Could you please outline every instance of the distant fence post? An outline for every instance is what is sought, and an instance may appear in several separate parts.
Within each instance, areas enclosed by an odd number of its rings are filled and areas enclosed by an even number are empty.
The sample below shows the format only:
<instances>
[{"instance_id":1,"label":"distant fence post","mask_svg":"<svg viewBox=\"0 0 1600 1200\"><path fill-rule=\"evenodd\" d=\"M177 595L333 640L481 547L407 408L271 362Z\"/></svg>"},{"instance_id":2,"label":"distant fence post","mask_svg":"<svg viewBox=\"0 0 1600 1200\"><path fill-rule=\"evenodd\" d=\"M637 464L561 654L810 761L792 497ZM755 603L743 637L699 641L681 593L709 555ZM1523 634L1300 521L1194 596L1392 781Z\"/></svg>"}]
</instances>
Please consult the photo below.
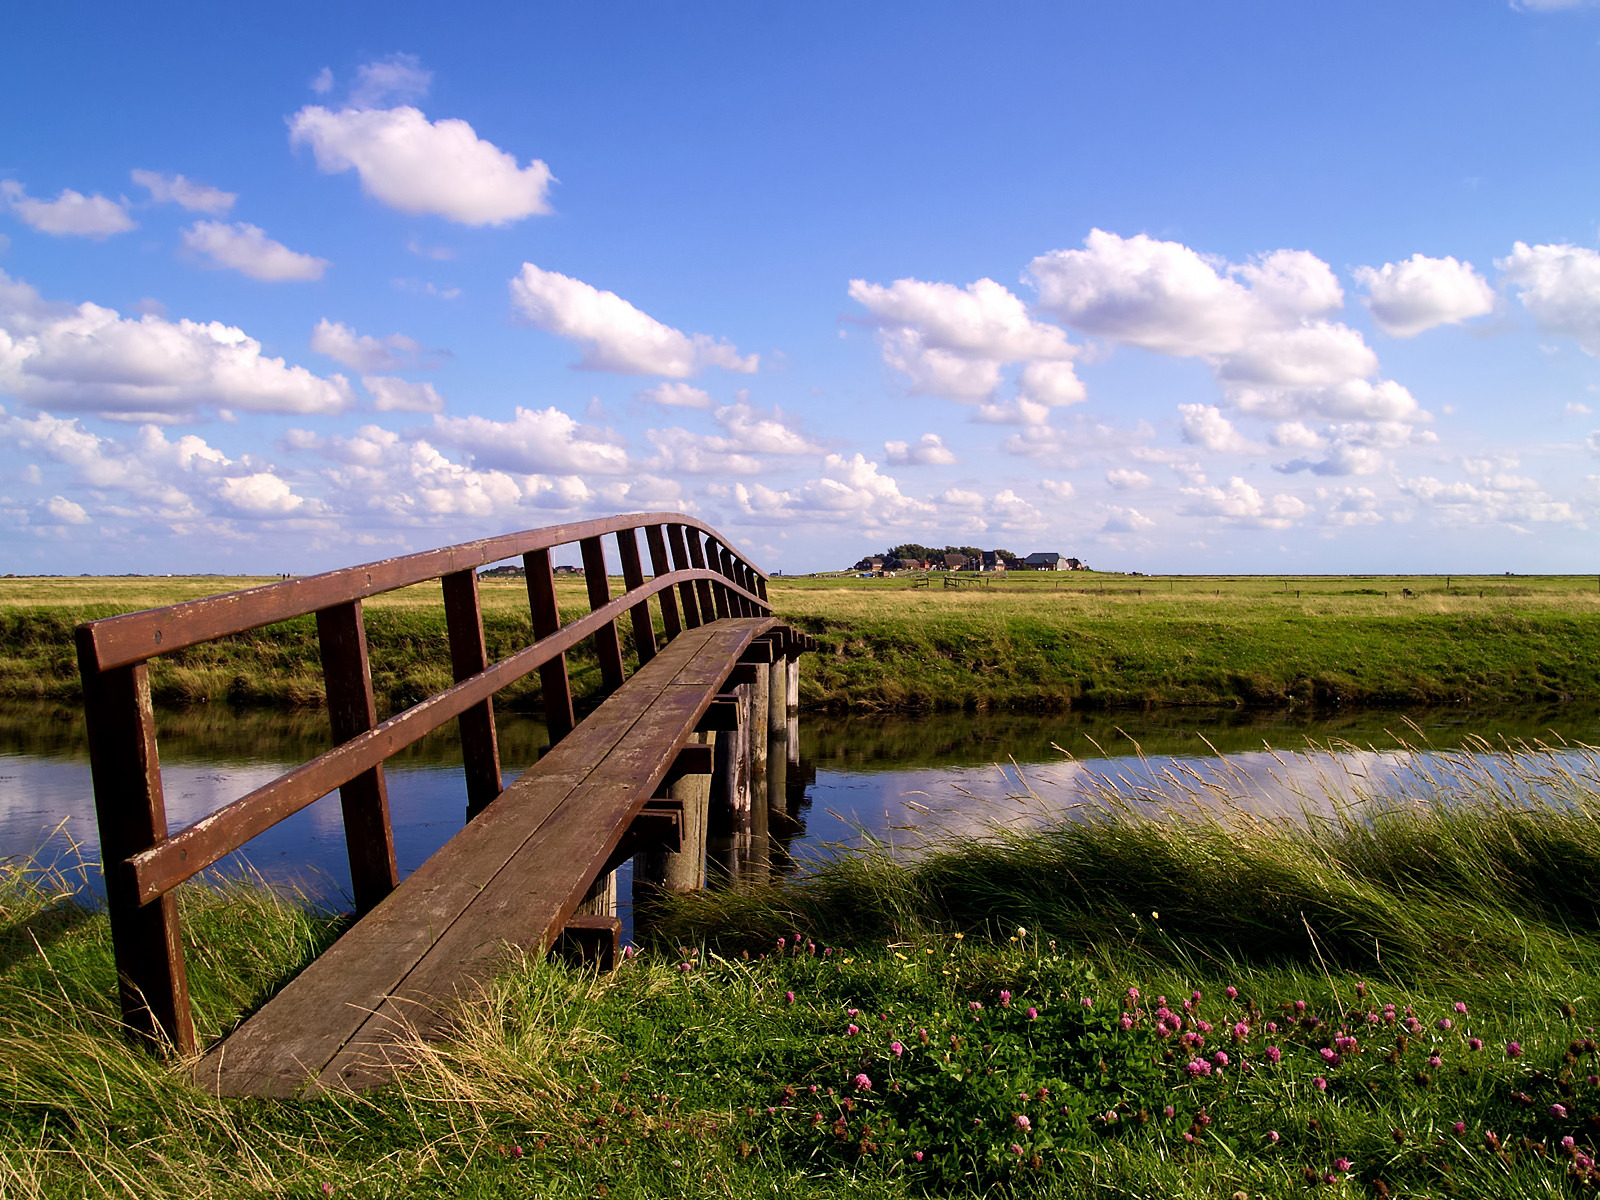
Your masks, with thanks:
<instances>
[{"instance_id":1,"label":"distant fence post","mask_svg":"<svg viewBox=\"0 0 1600 1200\"><path fill-rule=\"evenodd\" d=\"M84 697L91 767L121 1011L126 1029L145 1042L158 1047L165 1041L183 1056L196 1051L176 896L170 892L141 907L127 859L165 839L167 829L147 665L141 662L100 672L91 637L82 626L75 632Z\"/></svg>"},{"instance_id":2,"label":"distant fence post","mask_svg":"<svg viewBox=\"0 0 1600 1200\"><path fill-rule=\"evenodd\" d=\"M346 742L376 725L376 712L361 602L358 598L317 612L316 617L331 729L335 745ZM361 773L339 789L356 909L361 915L371 910L399 884L383 765L379 764Z\"/></svg>"}]
</instances>

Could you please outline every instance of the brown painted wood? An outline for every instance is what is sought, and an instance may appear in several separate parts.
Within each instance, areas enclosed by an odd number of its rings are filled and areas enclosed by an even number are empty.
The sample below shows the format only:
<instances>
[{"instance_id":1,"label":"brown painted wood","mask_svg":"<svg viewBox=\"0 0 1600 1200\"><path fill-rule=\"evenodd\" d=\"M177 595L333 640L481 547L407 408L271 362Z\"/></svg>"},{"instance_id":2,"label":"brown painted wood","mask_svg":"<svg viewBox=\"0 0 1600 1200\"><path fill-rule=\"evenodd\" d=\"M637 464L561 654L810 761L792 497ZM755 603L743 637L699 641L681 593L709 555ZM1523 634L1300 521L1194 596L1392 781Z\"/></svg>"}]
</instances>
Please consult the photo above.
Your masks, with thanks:
<instances>
[{"instance_id":1,"label":"brown painted wood","mask_svg":"<svg viewBox=\"0 0 1600 1200\"><path fill-rule=\"evenodd\" d=\"M713 598L718 619L727 619L736 615L733 607L727 582L728 574L724 557L724 548L714 539L708 538L705 545L705 555L708 568L722 577L712 584Z\"/></svg>"},{"instance_id":2,"label":"brown painted wood","mask_svg":"<svg viewBox=\"0 0 1600 1200\"><path fill-rule=\"evenodd\" d=\"M696 569L688 550L684 528L676 523L666 526L674 570L680 572ZM694 628L703 623L697 592L697 584L686 582L678 585L682 603L686 628Z\"/></svg>"},{"instance_id":3,"label":"brown painted wood","mask_svg":"<svg viewBox=\"0 0 1600 1200\"><path fill-rule=\"evenodd\" d=\"M621 530L667 521L688 529L711 529L693 516L667 513L639 513L519 532L200 599L87 623L90 631L88 661L98 671L129 664L224 636L278 622L463 570Z\"/></svg>"},{"instance_id":4,"label":"brown painted wood","mask_svg":"<svg viewBox=\"0 0 1600 1200\"><path fill-rule=\"evenodd\" d=\"M483 627L476 571L471 569L444 576L442 582L453 679L457 683L470 679L489 666ZM492 699L486 698L461 714L457 719L462 744L468 801L467 808L468 820L476 815L503 790Z\"/></svg>"},{"instance_id":5,"label":"brown painted wood","mask_svg":"<svg viewBox=\"0 0 1600 1200\"><path fill-rule=\"evenodd\" d=\"M206 1087L226 1095L290 1095L330 1063L356 1031L411 972L521 849L548 842L544 825L562 805L585 814L581 822L596 841L591 861L614 848L621 829L604 830L576 792L604 763L612 763L620 742L631 737L657 756L640 775L637 752L630 761L640 792L660 781L677 757L676 745L660 746L673 727L654 724L633 733L644 713L654 712L670 687L697 699L686 713L677 702L666 707L679 713L678 741L685 742L700 705L709 704L714 684L677 682L686 676L699 680L715 677L768 622L762 621L687 631L523 776L404 883L387 901L350 931L203 1062L197 1074ZM493 959L507 928L483 952ZM567 896L575 907L589 881L584 879L576 897Z\"/></svg>"},{"instance_id":6,"label":"brown painted wood","mask_svg":"<svg viewBox=\"0 0 1600 1200\"><path fill-rule=\"evenodd\" d=\"M560 631L561 624L554 586L553 570L548 549L539 549L524 555L525 578L530 602L533 630L536 641ZM558 742L572 730L576 722L564 654L540 666L541 695L552 745Z\"/></svg>"},{"instance_id":7,"label":"brown painted wood","mask_svg":"<svg viewBox=\"0 0 1600 1200\"><path fill-rule=\"evenodd\" d=\"M603 609L610 601L609 586L602 543L598 537L582 539L580 549L585 572L585 579L591 610ZM607 622L593 636L604 689L607 693L613 692L621 687L624 681L624 670L618 633L614 622Z\"/></svg>"},{"instance_id":8,"label":"brown painted wood","mask_svg":"<svg viewBox=\"0 0 1600 1200\"><path fill-rule=\"evenodd\" d=\"M765 639L761 639L752 643L741 656L740 663L745 664L769 664L778 657L771 641Z\"/></svg>"},{"instance_id":9,"label":"brown painted wood","mask_svg":"<svg viewBox=\"0 0 1600 1200\"><path fill-rule=\"evenodd\" d=\"M668 788L686 776L697 774L709 774L712 769L712 746L698 743L691 743L680 747L671 766L659 786L658 791Z\"/></svg>"},{"instance_id":10,"label":"brown painted wood","mask_svg":"<svg viewBox=\"0 0 1600 1200\"><path fill-rule=\"evenodd\" d=\"M377 723L361 601L356 599L316 613L330 725L335 744L344 743L372 729ZM340 787L341 808L357 913L366 914L394 889L398 880L384 771L381 763L362 772Z\"/></svg>"},{"instance_id":11,"label":"brown painted wood","mask_svg":"<svg viewBox=\"0 0 1600 1200\"><path fill-rule=\"evenodd\" d=\"M741 710L736 695L729 693L716 696L696 727L695 732L719 732L738 730Z\"/></svg>"},{"instance_id":12,"label":"brown painted wood","mask_svg":"<svg viewBox=\"0 0 1600 1200\"><path fill-rule=\"evenodd\" d=\"M601 971L614 970L619 953L622 924L621 920L613 916L582 915L573 917L562 931L557 943L550 953L576 966L594 966Z\"/></svg>"},{"instance_id":13,"label":"brown painted wood","mask_svg":"<svg viewBox=\"0 0 1600 1200\"><path fill-rule=\"evenodd\" d=\"M150 905L139 905L128 858L165 838L167 827L147 668L143 663L95 672L81 650L86 637L80 626L78 637L91 767L121 1011L126 1030L152 1046L169 1045L181 1055L191 1055L196 1047L176 898L170 894Z\"/></svg>"},{"instance_id":14,"label":"brown painted wood","mask_svg":"<svg viewBox=\"0 0 1600 1200\"><path fill-rule=\"evenodd\" d=\"M644 585L644 579L635 530L618 531L616 536L626 592L630 594ZM656 648L653 620L647 600L641 600L630 609L636 651L641 667L655 656Z\"/></svg>"},{"instance_id":15,"label":"brown painted wood","mask_svg":"<svg viewBox=\"0 0 1600 1200\"><path fill-rule=\"evenodd\" d=\"M701 621L707 623L727 615L715 602L720 593L720 588L707 577L696 581L695 587ZM694 569L707 570L718 573L715 564L709 561L709 547L702 545L699 531L685 526L683 532L686 542L691 565Z\"/></svg>"},{"instance_id":16,"label":"brown painted wood","mask_svg":"<svg viewBox=\"0 0 1600 1200\"><path fill-rule=\"evenodd\" d=\"M245 842L456 717L476 703L560 655L591 634L601 621L622 614L626 601L616 601L603 613L585 615L551 636L499 662L477 676L432 697L229 804L155 846L132 857L140 903L147 902L214 863ZM670 581L646 586L671 587Z\"/></svg>"},{"instance_id":17,"label":"brown painted wood","mask_svg":"<svg viewBox=\"0 0 1600 1200\"><path fill-rule=\"evenodd\" d=\"M646 526L646 538L652 573L657 578L670 574L671 570L662 524ZM676 594L670 589L657 594L662 613L665 638L669 641L677 636L684 626L681 618Z\"/></svg>"},{"instance_id":18,"label":"brown painted wood","mask_svg":"<svg viewBox=\"0 0 1600 1200\"><path fill-rule=\"evenodd\" d=\"M388 1074L383 1047L391 1043L401 1021L425 1038L436 1037L446 1029L454 998L465 998L505 967L508 947L534 951L549 945L574 912L670 761L671 750L662 751L662 734L692 722L704 697L694 688L668 688L634 722L635 734L620 743L584 782L575 787L538 830L482 889L481 893L407 975L393 996L384 1000L322 1073L325 1086L365 1087Z\"/></svg>"}]
</instances>

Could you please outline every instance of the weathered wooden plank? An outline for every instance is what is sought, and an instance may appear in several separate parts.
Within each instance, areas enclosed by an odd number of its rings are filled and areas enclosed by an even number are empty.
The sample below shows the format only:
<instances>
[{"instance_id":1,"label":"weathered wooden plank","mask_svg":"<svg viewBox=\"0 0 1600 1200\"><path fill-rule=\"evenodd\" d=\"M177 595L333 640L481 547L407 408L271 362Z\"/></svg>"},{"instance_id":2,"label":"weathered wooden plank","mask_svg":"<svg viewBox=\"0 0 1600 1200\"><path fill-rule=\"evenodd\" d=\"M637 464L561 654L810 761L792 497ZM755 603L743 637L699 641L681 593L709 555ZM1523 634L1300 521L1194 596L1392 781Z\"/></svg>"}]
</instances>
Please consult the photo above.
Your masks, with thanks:
<instances>
[{"instance_id":1,"label":"weathered wooden plank","mask_svg":"<svg viewBox=\"0 0 1600 1200\"><path fill-rule=\"evenodd\" d=\"M334 1058L346 1041L402 982L445 931L481 896L485 880L496 875L568 799L578 802L577 790L602 763L618 760L614 750L632 726L618 710L655 711L661 695L689 665L708 653L727 662L741 649L738 634L747 640L770 622L760 621L737 631L721 625L688 632L662 650L656 660L540 761L402 886L202 1063L198 1075L204 1085L223 1094L289 1095ZM677 687L706 700L706 686ZM593 829L595 813L584 820ZM650 784L648 772L638 786Z\"/></svg>"},{"instance_id":2,"label":"weathered wooden plank","mask_svg":"<svg viewBox=\"0 0 1600 1200\"><path fill-rule=\"evenodd\" d=\"M453 679L458 684L485 670L489 664L482 620L476 570L468 570L444 576L442 582ZM463 752L468 800L467 811L470 820L503 790L492 699L486 698L465 711L457 718Z\"/></svg>"},{"instance_id":3,"label":"weathered wooden plank","mask_svg":"<svg viewBox=\"0 0 1600 1200\"><path fill-rule=\"evenodd\" d=\"M328 710L334 743L345 743L372 729L377 724L361 601L355 600L317 612L317 623ZM341 807L356 910L363 915L374 907L399 883L383 765L378 763L340 786Z\"/></svg>"},{"instance_id":4,"label":"weathered wooden plank","mask_svg":"<svg viewBox=\"0 0 1600 1200\"><path fill-rule=\"evenodd\" d=\"M670 524L666 526L674 570L679 572L694 569L694 562L688 552L684 528L678 524ZM689 628L695 628L703 622L695 583L685 582L679 585L679 591L683 606L685 624Z\"/></svg>"},{"instance_id":5,"label":"weathered wooden plank","mask_svg":"<svg viewBox=\"0 0 1600 1200\"><path fill-rule=\"evenodd\" d=\"M706 699L701 688L669 686L635 722L633 731L545 821L483 888L480 894L367 1020L320 1075L322 1086L360 1089L387 1077L396 1062L389 1048L403 1027L426 1040L446 1031L451 1008L504 968L508 946L537 951L551 944L668 768L682 737L692 728Z\"/></svg>"},{"instance_id":6,"label":"weathered wooden plank","mask_svg":"<svg viewBox=\"0 0 1600 1200\"><path fill-rule=\"evenodd\" d=\"M169 1044L181 1054L192 1054L196 1047L176 900L171 894L142 907L128 858L165 838L167 826L147 667L141 663L100 672L91 669L87 657L80 657L91 767L121 1011L126 1029L153 1045Z\"/></svg>"}]
</instances>

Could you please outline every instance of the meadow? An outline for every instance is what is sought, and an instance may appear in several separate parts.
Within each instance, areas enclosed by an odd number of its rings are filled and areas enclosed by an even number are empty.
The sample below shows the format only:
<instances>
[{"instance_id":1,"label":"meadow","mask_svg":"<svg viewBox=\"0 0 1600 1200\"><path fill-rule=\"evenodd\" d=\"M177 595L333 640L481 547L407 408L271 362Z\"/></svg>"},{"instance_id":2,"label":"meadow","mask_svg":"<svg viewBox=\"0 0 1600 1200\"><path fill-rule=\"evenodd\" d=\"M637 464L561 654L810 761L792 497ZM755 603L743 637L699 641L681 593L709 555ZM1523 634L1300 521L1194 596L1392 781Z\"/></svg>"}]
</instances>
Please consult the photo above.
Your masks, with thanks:
<instances>
[{"instance_id":1,"label":"meadow","mask_svg":"<svg viewBox=\"0 0 1600 1200\"><path fill-rule=\"evenodd\" d=\"M1593 1029L1600 990L1600 764L1590 752L1560 768L1525 746L1504 771L1484 772L1474 754L1456 754L1423 791L1376 811L1340 810L1301 822L1251 819L1223 804L1226 785L1172 779L1163 813L1107 784L1100 819L991 830L953 843L936 833L911 857L871 848L834 857L787 885L685 896L660 910L638 953L604 976L525 956L463 1010L450 1041L420 1048L418 1064L380 1091L275 1102L214 1100L188 1086L180 1063L132 1050L115 1034L106 921L75 898L71 872L19 861L0 866L0 1193L9 1196L1007 1196L1560 1196L1592 1193L1600 1131L1600 1066ZM203 1037L218 1037L337 932L338 923L250 882L209 882L183 892L196 1013Z\"/></svg>"},{"instance_id":2,"label":"meadow","mask_svg":"<svg viewBox=\"0 0 1600 1200\"><path fill-rule=\"evenodd\" d=\"M1062 573L1015 576L986 584L914 587L912 579L773 578L769 593L776 611L822 643L801 674L805 706L850 711L1109 709L1166 705L1291 706L1462 704L1484 707L1600 698L1600 579L1588 577L1166 577ZM74 700L78 687L70 630L81 621L266 581L193 576L179 579L0 579L0 693L13 698ZM151 672L158 701L175 707L216 701L282 708L315 707L323 697L312 622L308 617L157 659ZM449 683L439 590L430 584L375 598L366 607L379 705L393 711ZM491 656L509 654L529 633L525 591L518 580L484 580L482 591ZM590 648L569 656L576 692L592 696L599 678ZM589 611L584 582L570 577L557 581L561 610L570 617ZM530 680L503 695L509 705L534 705L537 684Z\"/></svg>"}]
</instances>

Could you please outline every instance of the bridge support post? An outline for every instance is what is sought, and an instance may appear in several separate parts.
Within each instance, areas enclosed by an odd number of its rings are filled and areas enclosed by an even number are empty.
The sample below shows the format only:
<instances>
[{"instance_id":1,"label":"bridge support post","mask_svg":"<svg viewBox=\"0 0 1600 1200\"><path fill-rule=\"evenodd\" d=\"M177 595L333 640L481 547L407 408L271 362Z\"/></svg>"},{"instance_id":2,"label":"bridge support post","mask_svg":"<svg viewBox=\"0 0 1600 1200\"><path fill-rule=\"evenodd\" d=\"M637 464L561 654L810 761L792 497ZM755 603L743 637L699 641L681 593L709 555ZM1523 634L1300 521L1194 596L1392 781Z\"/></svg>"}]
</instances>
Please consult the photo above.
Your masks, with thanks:
<instances>
[{"instance_id":1,"label":"bridge support post","mask_svg":"<svg viewBox=\"0 0 1600 1200\"><path fill-rule=\"evenodd\" d=\"M742 875L746 881L765 881L770 875L769 813L767 801L769 782L769 724L767 716L770 704L770 665L760 664L755 667L755 680L747 687L750 694L749 748L750 808L750 844Z\"/></svg>"},{"instance_id":2,"label":"bridge support post","mask_svg":"<svg viewBox=\"0 0 1600 1200\"><path fill-rule=\"evenodd\" d=\"M734 689L739 705L739 728L722 732L716 738L707 834L707 886L726 887L741 876L741 869L750 849L751 827L749 735L751 709L748 685L740 685Z\"/></svg>"},{"instance_id":3,"label":"bridge support post","mask_svg":"<svg viewBox=\"0 0 1600 1200\"><path fill-rule=\"evenodd\" d=\"M798 652L794 652L792 657L786 657L784 665L786 678L785 690L786 738L786 749L789 765L799 765L799 738L798 723L799 701L799 671Z\"/></svg>"}]
</instances>

